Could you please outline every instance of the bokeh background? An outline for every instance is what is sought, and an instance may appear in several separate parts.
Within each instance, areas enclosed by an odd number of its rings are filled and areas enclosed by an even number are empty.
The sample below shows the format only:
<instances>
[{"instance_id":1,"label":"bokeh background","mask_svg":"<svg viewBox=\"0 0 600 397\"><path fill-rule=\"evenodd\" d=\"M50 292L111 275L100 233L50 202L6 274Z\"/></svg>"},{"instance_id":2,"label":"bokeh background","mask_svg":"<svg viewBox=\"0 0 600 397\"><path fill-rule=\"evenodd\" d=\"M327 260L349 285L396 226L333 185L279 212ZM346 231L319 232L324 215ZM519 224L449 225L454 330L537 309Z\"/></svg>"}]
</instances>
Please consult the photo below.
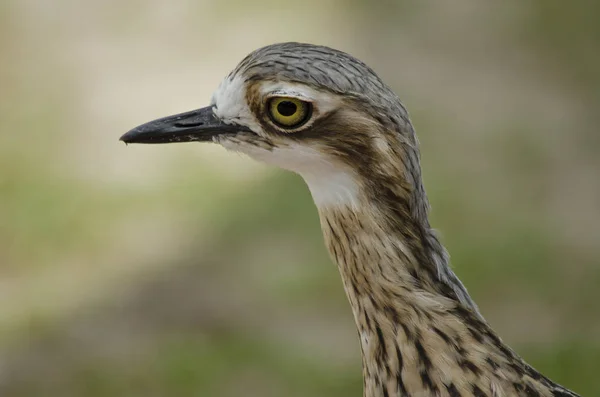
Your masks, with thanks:
<instances>
[{"instance_id":1,"label":"bokeh background","mask_svg":"<svg viewBox=\"0 0 600 397\"><path fill-rule=\"evenodd\" d=\"M270 43L293 40L329 45L351 53L367 62L395 89L410 110L422 144L424 176L433 208L432 220L452 255L453 265L486 316L502 337L538 369L586 396L600 395L600 143L598 127L600 120L600 2L550 0L483 2L474 0L418 1L305 0L300 2L223 0L125 0L87 1L3 0L0 4L0 396L360 396L362 388L358 339L339 278L323 247L316 211L301 179L209 145L189 144L127 147L116 140L124 131L153 118L205 106L223 76L251 50Z\"/></svg>"}]
</instances>

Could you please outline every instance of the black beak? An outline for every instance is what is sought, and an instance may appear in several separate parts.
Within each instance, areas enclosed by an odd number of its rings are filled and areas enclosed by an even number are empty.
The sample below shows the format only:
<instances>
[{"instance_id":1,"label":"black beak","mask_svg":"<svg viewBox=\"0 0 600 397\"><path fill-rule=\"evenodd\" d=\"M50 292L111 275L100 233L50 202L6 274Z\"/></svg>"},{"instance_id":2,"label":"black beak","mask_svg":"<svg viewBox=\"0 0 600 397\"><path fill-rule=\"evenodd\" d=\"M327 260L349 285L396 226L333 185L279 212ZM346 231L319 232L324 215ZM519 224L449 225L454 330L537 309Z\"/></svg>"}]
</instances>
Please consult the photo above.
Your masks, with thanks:
<instances>
[{"instance_id":1,"label":"black beak","mask_svg":"<svg viewBox=\"0 0 600 397\"><path fill-rule=\"evenodd\" d=\"M144 143L148 144L199 141L211 141L214 136L225 134L234 134L241 131L251 131L246 127L233 124L225 124L213 114L213 106L208 106L200 109L158 119L141 125L133 129L121 136L120 140L126 143Z\"/></svg>"}]
</instances>

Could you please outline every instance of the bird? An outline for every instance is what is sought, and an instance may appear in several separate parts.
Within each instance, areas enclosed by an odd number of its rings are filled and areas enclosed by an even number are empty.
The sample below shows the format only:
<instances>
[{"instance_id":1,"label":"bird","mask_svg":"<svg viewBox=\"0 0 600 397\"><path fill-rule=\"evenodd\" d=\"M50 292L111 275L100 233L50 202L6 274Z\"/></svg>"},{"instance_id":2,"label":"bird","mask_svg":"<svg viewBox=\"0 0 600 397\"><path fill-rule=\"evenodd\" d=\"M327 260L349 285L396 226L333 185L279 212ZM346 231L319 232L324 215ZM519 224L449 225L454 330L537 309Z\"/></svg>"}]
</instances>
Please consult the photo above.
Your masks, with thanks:
<instances>
[{"instance_id":1,"label":"bird","mask_svg":"<svg viewBox=\"0 0 600 397\"><path fill-rule=\"evenodd\" d=\"M449 255L429 221L429 204L421 174L419 144L407 110L393 90L366 64L345 52L314 44L287 42L268 45L251 52L222 80L207 107L154 120L132 129L119 139L126 143L212 142L259 161L299 174L305 181L318 212L325 244L339 271L357 328L362 356L363 397L573 397L579 395L552 381L528 364L497 335L450 266Z\"/></svg>"}]
</instances>

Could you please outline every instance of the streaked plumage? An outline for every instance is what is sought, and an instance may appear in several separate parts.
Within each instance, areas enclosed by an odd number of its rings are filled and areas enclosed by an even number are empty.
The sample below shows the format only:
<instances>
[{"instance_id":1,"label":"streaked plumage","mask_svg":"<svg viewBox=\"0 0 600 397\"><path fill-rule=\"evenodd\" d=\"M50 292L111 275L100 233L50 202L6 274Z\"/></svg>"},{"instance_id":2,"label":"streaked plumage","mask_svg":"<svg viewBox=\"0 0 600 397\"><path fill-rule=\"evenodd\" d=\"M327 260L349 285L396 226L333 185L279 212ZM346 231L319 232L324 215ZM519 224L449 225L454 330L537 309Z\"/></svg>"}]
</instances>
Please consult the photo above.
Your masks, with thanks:
<instances>
[{"instance_id":1,"label":"streaked plumage","mask_svg":"<svg viewBox=\"0 0 600 397\"><path fill-rule=\"evenodd\" d=\"M349 55L326 47L295 43L284 43L264 47L248 55L224 80L215 93L210 108L152 122L131 131L121 138L126 142L153 143L199 140L211 140L229 149L300 174L308 185L318 209L326 245L339 269L358 329L363 359L364 395L368 397L486 396L491 397L520 396L566 397L576 395L545 377L527 364L497 336L484 319L464 287L450 268L448 255L428 221L429 206L421 178L418 143L407 112L399 99L368 66ZM302 109L302 123L287 124ZM286 105L273 111L273 97Z\"/></svg>"}]
</instances>

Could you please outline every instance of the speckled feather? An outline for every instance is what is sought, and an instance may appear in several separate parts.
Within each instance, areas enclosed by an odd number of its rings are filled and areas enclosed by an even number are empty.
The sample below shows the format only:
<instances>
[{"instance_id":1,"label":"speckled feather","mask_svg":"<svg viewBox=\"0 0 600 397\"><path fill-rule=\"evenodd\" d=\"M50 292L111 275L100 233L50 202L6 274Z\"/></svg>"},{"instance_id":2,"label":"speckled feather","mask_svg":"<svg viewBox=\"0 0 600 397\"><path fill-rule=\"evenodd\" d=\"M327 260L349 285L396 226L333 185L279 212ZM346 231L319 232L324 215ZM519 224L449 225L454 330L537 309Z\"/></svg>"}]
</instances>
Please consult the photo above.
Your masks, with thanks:
<instances>
[{"instance_id":1,"label":"speckled feather","mask_svg":"<svg viewBox=\"0 0 600 397\"><path fill-rule=\"evenodd\" d=\"M448 255L428 221L428 203L421 177L418 142L407 112L397 96L368 66L348 54L325 47L296 43L283 43L264 47L248 55L227 77L213 99L215 114L227 122L245 124L253 131L214 139L225 147L297 172L304 177L317 203L326 245L339 269L358 329L363 359L364 393L365 397L500 397L517 396L572 397L577 395L549 380L527 364L497 336L482 316L466 290L450 268ZM287 84L294 89L303 89L331 108L315 116L314 122L302 130L286 133L275 128L265 115L265 82ZM229 111L236 102L237 111ZM242 89L241 98L234 97Z\"/></svg>"}]
</instances>

